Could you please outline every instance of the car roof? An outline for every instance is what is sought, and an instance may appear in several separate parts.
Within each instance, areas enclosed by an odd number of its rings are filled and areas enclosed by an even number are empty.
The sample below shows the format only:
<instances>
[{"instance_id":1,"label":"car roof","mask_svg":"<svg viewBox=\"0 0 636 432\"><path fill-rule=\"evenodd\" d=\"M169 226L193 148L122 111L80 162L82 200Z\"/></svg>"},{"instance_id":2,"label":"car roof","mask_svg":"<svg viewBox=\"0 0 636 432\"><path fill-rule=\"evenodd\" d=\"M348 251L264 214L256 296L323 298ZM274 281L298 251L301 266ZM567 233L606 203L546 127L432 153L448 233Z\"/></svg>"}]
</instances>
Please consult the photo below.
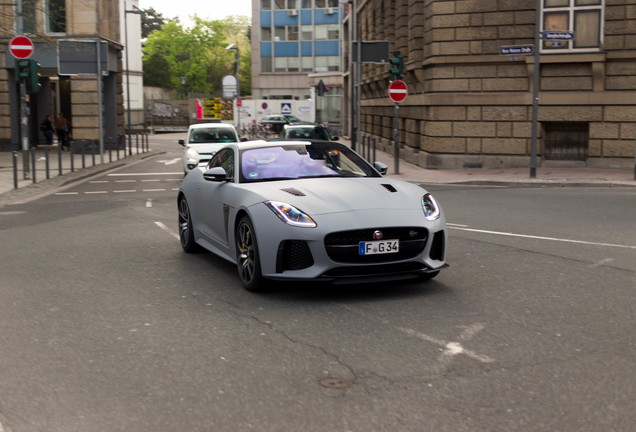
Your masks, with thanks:
<instances>
[{"instance_id":1,"label":"car roof","mask_svg":"<svg viewBox=\"0 0 636 432\"><path fill-rule=\"evenodd\" d=\"M249 141L237 143L227 143L227 147L233 147L242 151L252 149L272 147L292 147L300 145L306 146L315 143L322 143L337 146L343 146L343 144L334 141L316 140L304 140L273 140L269 141L261 140Z\"/></svg>"},{"instance_id":2,"label":"car roof","mask_svg":"<svg viewBox=\"0 0 636 432\"><path fill-rule=\"evenodd\" d=\"M190 130L202 128L210 129L217 128L234 128L234 125L227 123L197 123L189 126Z\"/></svg>"}]
</instances>

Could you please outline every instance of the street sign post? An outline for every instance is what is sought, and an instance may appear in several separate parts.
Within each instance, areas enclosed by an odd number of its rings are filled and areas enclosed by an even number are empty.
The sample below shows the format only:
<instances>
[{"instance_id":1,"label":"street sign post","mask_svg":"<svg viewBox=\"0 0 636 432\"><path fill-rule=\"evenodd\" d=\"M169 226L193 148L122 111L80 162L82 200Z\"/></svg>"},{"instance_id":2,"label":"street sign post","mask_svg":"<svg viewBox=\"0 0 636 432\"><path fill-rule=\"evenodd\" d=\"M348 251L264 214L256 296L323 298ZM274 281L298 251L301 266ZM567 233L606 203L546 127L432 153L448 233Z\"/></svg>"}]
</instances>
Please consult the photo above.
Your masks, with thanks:
<instances>
[{"instance_id":1,"label":"street sign post","mask_svg":"<svg viewBox=\"0 0 636 432\"><path fill-rule=\"evenodd\" d=\"M390 83L388 92L390 99L396 103L401 102L405 100L408 94L408 89L407 84L400 80L397 80Z\"/></svg>"},{"instance_id":2,"label":"street sign post","mask_svg":"<svg viewBox=\"0 0 636 432\"><path fill-rule=\"evenodd\" d=\"M29 142L29 135L26 100L26 78L19 78L19 72L17 62L16 63L16 80L19 79L20 103L20 119L21 128L20 130L22 142L23 162L23 175L25 180L30 178L30 169L28 160ZM19 35L12 38L9 43L9 52L18 60L24 60L29 58L34 52L34 44L27 36Z\"/></svg>"},{"instance_id":3,"label":"street sign post","mask_svg":"<svg viewBox=\"0 0 636 432\"><path fill-rule=\"evenodd\" d=\"M29 38L25 36L20 35L13 37L9 43L9 50L12 55L17 59L23 60L29 58L33 54L34 50L34 44Z\"/></svg>"},{"instance_id":4,"label":"street sign post","mask_svg":"<svg viewBox=\"0 0 636 432\"><path fill-rule=\"evenodd\" d=\"M404 101L408 94L408 87L402 80L395 80L390 83L388 91L390 99L394 102L394 152L395 174L399 174L399 103Z\"/></svg>"}]
</instances>

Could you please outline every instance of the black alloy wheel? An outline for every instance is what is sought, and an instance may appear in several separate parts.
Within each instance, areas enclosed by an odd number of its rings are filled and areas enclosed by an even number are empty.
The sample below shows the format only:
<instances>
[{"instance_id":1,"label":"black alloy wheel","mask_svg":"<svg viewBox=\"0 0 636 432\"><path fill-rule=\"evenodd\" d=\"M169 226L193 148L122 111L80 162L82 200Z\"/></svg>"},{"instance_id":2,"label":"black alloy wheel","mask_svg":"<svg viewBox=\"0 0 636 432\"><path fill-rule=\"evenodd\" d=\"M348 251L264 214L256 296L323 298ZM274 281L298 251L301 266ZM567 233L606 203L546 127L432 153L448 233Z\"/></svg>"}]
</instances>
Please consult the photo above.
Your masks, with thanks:
<instances>
[{"instance_id":1,"label":"black alloy wheel","mask_svg":"<svg viewBox=\"0 0 636 432\"><path fill-rule=\"evenodd\" d=\"M258 247L252 222L246 215L240 220L236 230L236 247L237 259L236 259L239 278L246 290L254 292L262 291L264 288L264 281L262 277Z\"/></svg>"},{"instance_id":2,"label":"black alloy wheel","mask_svg":"<svg viewBox=\"0 0 636 432\"><path fill-rule=\"evenodd\" d=\"M194 241L193 227L192 223L190 210L186 199L183 197L179 200L178 207L178 223L180 243L184 251L190 253L196 252L200 250L199 246Z\"/></svg>"}]
</instances>

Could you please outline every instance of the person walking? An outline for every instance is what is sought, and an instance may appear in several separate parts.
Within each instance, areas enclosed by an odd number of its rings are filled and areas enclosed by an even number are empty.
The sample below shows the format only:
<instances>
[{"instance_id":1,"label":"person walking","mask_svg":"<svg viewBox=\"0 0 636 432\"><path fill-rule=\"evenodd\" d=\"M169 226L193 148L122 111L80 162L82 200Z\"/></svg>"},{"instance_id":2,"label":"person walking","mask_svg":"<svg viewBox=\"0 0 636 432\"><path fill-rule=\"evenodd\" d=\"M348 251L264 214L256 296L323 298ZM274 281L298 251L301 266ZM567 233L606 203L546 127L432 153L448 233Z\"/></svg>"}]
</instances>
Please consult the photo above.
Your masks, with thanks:
<instances>
[{"instance_id":1,"label":"person walking","mask_svg":"<svg viewBox=\"0 0 636 432\"><path fill-rule=\"evenodd\" d=\"M52 145L53 141L53 131L52 120L50 115L46 115L45 119L44 119L40 125L40 128L44 135L46 140L46 145Z\"/></svg>"},{"instance_id":2,"label":"person walking","mask_svg":"<svg viewBox=\"0 0 636 432\"><path fill-rule=\"evenodd\" d=\"M63 150L67 150L70 145L69 138L69 134L70 122L64 117L63 113L60 112L58 117L56 121L56 131L58 138L58 144Z\"/></svg>"}]
</instances>

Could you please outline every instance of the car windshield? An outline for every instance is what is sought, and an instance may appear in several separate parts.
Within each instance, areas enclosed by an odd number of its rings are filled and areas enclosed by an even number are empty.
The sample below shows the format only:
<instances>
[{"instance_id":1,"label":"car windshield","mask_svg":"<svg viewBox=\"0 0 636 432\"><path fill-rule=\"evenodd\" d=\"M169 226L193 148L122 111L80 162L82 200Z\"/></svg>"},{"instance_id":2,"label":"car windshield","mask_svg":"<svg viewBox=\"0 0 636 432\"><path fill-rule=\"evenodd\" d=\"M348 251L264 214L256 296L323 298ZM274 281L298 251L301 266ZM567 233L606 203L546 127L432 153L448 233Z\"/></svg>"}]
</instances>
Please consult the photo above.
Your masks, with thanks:
<instances>
[{"instance_id":1,"label":"car windshield","mask_svg":"<svg viewBox=\"0 0 636 432\"><path fill-rule=\"evenodd\" d=\"M263 181L270 181L288 179L327 177L378 177L379 175L368 163L344 145L335 143L314 143L310 144L272 146L242 150L240 160L240 182L245 183Z\"/></svg>"},{"instance_id":2,"label":"car windshield","mask_svg":"<svg viewBox=\"0 0 636 432\"><path fill-rule=\"evenodd\" d=\"M295 127L286 129L285 134L285 138L290 139L309 139L330 140L329 134L325 128L319 127L309 126L307 127Z\"/></svg>"},{"instance_id":3,"label":"car windshield","mask_svg":"<svg viewBox=\"0 0 636 432\"><path fill-rule=\"evenodd\" d=\"M197 128L192 131L189 138L189 143L212 143L233 142L237 142L236 134L232 128L227 128L217 127L215 128Z\"/></svg>"}]
</instances>

